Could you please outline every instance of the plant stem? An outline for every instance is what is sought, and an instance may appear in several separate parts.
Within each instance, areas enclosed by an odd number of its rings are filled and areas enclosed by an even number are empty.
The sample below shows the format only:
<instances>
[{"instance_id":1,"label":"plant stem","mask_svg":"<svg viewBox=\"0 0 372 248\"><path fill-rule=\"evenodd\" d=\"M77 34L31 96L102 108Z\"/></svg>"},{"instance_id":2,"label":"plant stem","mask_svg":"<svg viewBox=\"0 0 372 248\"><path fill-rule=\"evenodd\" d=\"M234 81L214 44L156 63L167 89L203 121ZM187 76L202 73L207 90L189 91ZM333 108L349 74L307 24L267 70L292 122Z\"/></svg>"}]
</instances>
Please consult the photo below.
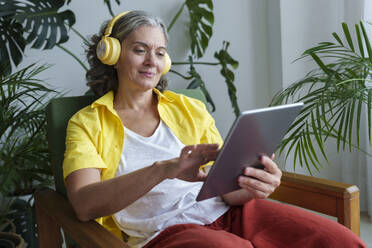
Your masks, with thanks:
<instances>
[{"instance_id":1,"label":"plant stem","mask_svg":"<svg viewBox=\"0 0 372 248\"><path fill-rule=\"evenodd\" d=\"M73 57L85 70L86 71L88 71L88 69L84 64L76 55L71 52L66 48L61 45L57 44L56 46L58 47Z\"/></svg>"},{"instance_id":2,"label":"plant stem","mask_svg":"<svg viewBox=\"0 0 372 248\"><path fill-rule=\"evenodd\" d=\"M186 80L189 80L193 78L192 76L188 77L174 70L170 70L170 72L174 73L179 76Z\"/></svg>"},{"instance_id":3,"label":"plant stem","mask_svg":"<svg viewBox=\"0 0 372 248\"><path fill-rule=\"evenodd\" d=\"M176 14L174 18L173 18L171 22L168 26L167 32L169 32L179 17L183 10L185 5L187 4L184 2L179 10Z\"/></svg>"},{"instance_id":4,"label":"plant stem","mask_svg":"<svg viewBox=\"0 0 372 248\"><path fill-rule=\"evenodd\" d=\"M80 37L85 43L89 43L89 41L78 31L74 28L72 27L70 27L72 31Z\"/></svg>"},{"instance_id":5,"label":"plant stem","mask_svg":"<svg viewBox=\"0 0 372 248\"><path fill-rule=\"evenodd\" d=\"M346 83L353 81L363 81L372 82L372 80L363 78L354 78L346 80L345 80L341 82L336 84L336 86L339 86Z\"/></svg>"}]
</instances>

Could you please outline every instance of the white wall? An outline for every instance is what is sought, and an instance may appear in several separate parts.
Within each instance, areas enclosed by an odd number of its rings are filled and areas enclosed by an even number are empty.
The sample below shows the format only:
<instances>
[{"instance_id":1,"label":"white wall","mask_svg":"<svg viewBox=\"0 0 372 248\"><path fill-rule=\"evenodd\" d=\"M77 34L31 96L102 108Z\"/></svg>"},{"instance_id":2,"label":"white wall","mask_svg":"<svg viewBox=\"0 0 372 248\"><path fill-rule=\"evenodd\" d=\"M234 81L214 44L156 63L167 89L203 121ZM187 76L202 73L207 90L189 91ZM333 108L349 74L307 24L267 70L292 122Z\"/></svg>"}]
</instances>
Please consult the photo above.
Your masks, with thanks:
<instances>
[{"instance_id":1,"label":"white wall","mask_svg":"<svg viewBox=\"0 0 372 248\"><path fill-rule=\"evenodd\" d=\"M222 41L227 40L231 42L229 50L232 57L240 62L240 66L235 72L238 95L238 101L242 110L250 109L259 106L267 105L269 101L267 40L266 7L266 1L256 0L235 0L231 1L214 1L214 10L215 18L214 33L205 57L202 61L215 61L213 56L214 52L222 48ZM53 86L69 95L81 95L87 90L84 69L71 57L56 47L50 51L44 51L29 49L26 53L27 57L21 65L22 67L36 61L53 64L54 66L41 75L43 79L48 79ZM235 117L229 101L224 79L219 72L219 67L200 66L198 70L204 79L218 110L213 114L221 134L225 136ZM76 23L74 27L85 36L91 35L97 32L102 22L110 18L107 8L103 4L103 0L81 0L72 2L68 7L76 14ZM125 10L141 9L159 15L167 25L184 1L180 0L159 0L155 1L137 0L135 1L122 1L121 6L117 6L112 0L114 13L118 13ZM188 19L186 9L177 24L171 29L168 49L173 61L182 61L188 58L189 45L186 32L188 32L187 21ZM70 40L63 45L78 55L85 61L84 51L81 39L71 32ZM187 84L179 77L169 72L170 88L185 88Z\"/></svg>"},{"instance_id":2,"label":"white wall","mask_svg":"<svg viewBox=\"0 0 372 248\"><path fill-rule=\"evenodd\" d=\"M305 50L322 41L328 41L332 39L331 32L336 31L341 31L341 22L346 21L351 25L359 21L358 16L363 0L242 0L220 1L214 0L214 6L215 22L214 33L205 57L202 61L214 61L213 53L221 48L223 39L230 41L230 54L241 63L239 67L235 72L239 106L244 110L266 106L277 91L301 78L313 67L309 61L292 62ZM45 72L42 77L48 79L53 86L69 95L81 95L87 90L84 70L68 55L55 47L52 51L28 50L27 57L21 66L34 62L55 64L52 68ZM226 135L230 126L234 119L234 115L228 97L226 87L217 67L200 66L199 69L216 104L217 110L213 115L222 136ZM76 15L76 23L74 27L86 36L96 33L103 21L111 18L102 0L81 0L71 2L70 7ZM140 9L148 11L160 16L167 25L184 0L159 0L155 1L137 0L135 1L122 1L122 5L118 7L114 4L114 12L118 13L125 10ZM185 10L178 23L171 31L168 49L173 61L181 61L186 59L188 55L187 24L187 16ZM339 180L342 176L339 164L345 159L335 152L335 146L331 144L326 148L330 161L330 166L323 168L317 176ZM84 59L84 51L80 38L71 33L70 41L64 45ZM173 74L169 74L170 88L181 88L186 87L186 83ZM297 172L306 173L306 171L297 168ZM293 165L289 163L285 169L290 169Z\"/></svg>"}]
</instances>

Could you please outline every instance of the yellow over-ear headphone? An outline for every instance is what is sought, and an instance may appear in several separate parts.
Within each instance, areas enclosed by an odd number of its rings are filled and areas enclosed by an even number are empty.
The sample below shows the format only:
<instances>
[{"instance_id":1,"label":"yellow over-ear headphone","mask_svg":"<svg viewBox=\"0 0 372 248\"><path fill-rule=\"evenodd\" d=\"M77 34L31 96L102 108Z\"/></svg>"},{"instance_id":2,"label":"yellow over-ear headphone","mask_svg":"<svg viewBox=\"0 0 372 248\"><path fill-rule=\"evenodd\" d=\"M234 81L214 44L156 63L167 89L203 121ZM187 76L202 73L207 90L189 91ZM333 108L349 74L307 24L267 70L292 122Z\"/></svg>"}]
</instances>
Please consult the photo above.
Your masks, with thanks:
<instances>
[{"instance_id":1,"label":"yellow over-ear headphone","mask_svg":"<svg viewBox=\"0 0 372 248\"><path fill-rule=\"evenodd\" d=\"M123 16L130 12L131 11L126 11L119 14L112 19L107 26L104 34L97 46L96 51L97 56L102 63L105 64L109 65L113 65L118 61L121 51L121 45L119 40L110 36L112 31L112 29L116 21ZM164 69L162 73L162 75L166 74L170 69L171 65L171 60L168 54L166 52L164 56L165 64Z\"/></svg>"}]
</instances>

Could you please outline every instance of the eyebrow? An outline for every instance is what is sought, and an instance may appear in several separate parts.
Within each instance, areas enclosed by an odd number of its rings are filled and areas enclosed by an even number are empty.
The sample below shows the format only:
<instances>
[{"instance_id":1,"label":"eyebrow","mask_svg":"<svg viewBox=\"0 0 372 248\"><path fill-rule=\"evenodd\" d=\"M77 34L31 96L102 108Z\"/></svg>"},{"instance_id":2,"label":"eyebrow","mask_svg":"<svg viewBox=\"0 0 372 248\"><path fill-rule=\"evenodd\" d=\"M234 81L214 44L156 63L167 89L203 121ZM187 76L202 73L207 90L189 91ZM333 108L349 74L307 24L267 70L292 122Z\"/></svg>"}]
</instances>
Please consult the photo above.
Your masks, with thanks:
<instances>
[{"instance_id":1,"label":"eyebrow","mask_svg":"<svg viewBox=\"0 0 372 248\"><path fill-rule=\"evenodd\" d=\"M134 44L138 44L144 46L148 48L149 46L145 43L140 41L136 41L132 43ZM166 50L166 47L162 46L155 48L158 49L162 49Z\"/></svg>"}]
</instances>

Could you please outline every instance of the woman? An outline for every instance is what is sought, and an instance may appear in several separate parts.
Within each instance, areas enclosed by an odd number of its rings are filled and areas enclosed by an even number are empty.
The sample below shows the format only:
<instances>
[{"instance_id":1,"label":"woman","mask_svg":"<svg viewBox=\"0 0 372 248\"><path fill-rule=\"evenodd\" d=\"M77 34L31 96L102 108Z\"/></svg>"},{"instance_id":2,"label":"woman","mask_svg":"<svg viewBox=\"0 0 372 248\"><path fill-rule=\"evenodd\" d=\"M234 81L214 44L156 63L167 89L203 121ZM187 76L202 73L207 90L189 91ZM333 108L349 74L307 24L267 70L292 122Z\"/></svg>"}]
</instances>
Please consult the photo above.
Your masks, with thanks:
<instances>
[{"instance_id":1,"label":"woman","mask_svg":"<svg viewBox=\"0 0 372 248\"><path fill-rule=\"evenodd\" d=\"M280 184L281 172L271 157L263 156L259 159L265 170L247 168L238 179L241 189L221 196L199 202L194 200L206 175L202 166L215 159L222 141L212 118L202 103L196 100L164 90L167 82L162 75L167 72L167 37L166 28L160 20L142 11L133 11L116 16L109 24L104 26L98 36L94 36L88 48L88 59L92 69L86 74L90 87L95 94L101 97L91 105L81 110L71 118L67 130L64 172L68 197L80 221L95 219L133 247L253 247L252 242L258 247L284 247L326 244L326 234L318 233L310 235L314 230L307 227L288 230L282 228L299 216L280 218L287 221L277 226L281 235L289 234L298 236L291 243L276 234L258 235L255 221L270 222L264 215L272 210L280 213L293 212L291 208L266 201L254 200L268 197ZM338 234L343 234L340 241L333 241L329 244L351 244L357 248L361 241L349 231L337 224L325 222L339 230ZM307 220L314 220L313 215L309 215ZM111 51L118 51L112 55L106 56ZM119 41L113 40L105 40L109 38L115 38ZM261 216L258 220L254 215ZM321 218L317 223L325 220Z\"/></svg>"}]
</instances>

